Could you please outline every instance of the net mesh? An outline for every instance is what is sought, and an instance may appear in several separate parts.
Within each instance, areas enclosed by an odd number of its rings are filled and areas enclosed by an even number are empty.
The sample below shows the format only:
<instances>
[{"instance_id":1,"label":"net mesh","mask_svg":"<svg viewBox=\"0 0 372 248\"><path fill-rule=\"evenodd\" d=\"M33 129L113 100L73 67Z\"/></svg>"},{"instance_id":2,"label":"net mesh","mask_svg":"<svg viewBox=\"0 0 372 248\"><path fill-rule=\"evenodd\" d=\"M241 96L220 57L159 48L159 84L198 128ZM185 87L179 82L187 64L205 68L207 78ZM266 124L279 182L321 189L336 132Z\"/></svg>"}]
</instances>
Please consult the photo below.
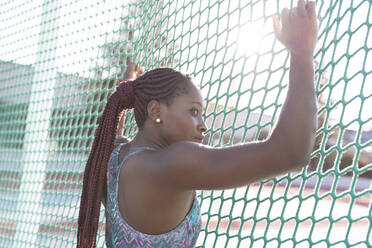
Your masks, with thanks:
<instances>
[{"instance_id":1,"label":"net mesh","mask_svg":"<svg viewBox=\"0 0 372 248\"><path fill-rule=\"evenodd\" d=\"M290 0L210 1L160 1L141 0L119 1L50 1L23 0L19 1L2 1L0 7L0 247L74 247L76 243L77 221L84 165L87 160L97 126L108 96L122 78L128 62L134 62L148 70L161 66L167 66L192 74L200 86L206 102L205 116L209 129L207 133L208 143L213 146L228 146L239 143L265 139L279 115L286 93L288 84L289 54L274 37L271 18L285 7L293 7L296 3ZM311 162L302 170L232 190L199 192L202 215L202 229L196 247L369 247L372 243L371 223L372 131L372 65L371 0L337 1L317 0L319 35L314 59L316 71L316 89L319 102L319 124ZM132 138L137 132L132 111L127 111L124 122L124 135ZM104 247L104 213L102 207L98 238L98 247Z\"/></svg>"}]
</instances>

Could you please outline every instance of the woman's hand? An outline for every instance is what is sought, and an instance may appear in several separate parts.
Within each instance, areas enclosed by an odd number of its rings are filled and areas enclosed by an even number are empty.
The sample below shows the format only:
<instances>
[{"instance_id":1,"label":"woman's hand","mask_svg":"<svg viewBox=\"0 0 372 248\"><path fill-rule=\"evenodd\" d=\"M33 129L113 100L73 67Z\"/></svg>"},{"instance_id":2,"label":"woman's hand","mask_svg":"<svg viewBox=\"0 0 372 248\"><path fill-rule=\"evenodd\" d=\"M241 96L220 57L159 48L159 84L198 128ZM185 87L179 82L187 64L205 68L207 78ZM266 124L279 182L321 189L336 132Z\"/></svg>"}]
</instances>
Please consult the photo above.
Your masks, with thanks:
<instances>
[{"instance_id":1,"label":"woman's hand","mask_svg":"<svg viewBox=\"0 0 372 248\"><path fill-rule=\"evenodd\" d=\"M299 55L313 55L316 43L318 30L317 25L316 13L315 8L315 2L312 1L306 4L304 0L298 0L298 6L290 11L287 7L283 9L281 15L281 24L276 15L273 19L274 23L274 28L275 34L277 38L291 53Z\"/></svg>"},{"instance_id":2,"label":"woman's hand","mask_svg":"<svg viewBox=\"0 0 372 248\"><path fill-rule=\"evenodd\" d=\"M127 66L124 76L124 80L133 80L142 75L143 73L143 68L139 68L136 63L129 62L128 61Z\"/></svg>"}]
</instances>

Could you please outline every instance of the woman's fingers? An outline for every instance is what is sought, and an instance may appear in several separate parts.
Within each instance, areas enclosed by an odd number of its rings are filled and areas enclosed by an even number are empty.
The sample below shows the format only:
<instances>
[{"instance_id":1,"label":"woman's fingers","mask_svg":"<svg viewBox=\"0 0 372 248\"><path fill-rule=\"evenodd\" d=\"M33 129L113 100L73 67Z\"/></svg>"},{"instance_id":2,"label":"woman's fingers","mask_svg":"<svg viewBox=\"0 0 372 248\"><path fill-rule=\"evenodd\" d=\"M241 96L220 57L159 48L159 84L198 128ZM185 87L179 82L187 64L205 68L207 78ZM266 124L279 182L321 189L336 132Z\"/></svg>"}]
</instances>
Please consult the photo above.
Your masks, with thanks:
<instances>
[{"instance_id":1,"label":"woman's fingers","mask_svg":"<svg viewBox=\"0 0 372 248\"><path fill-rule=\"evenodd\" d=\"M137 72L136 70L137 76L137 77L141 76L144 72L144 67L137 67Z\"/></svg>"},{"instance_id":2,"label":"woman's fingers","mask_svg":"<svg viewBox=\"0 0 372 248\"><path fill-rule=\"evenodd\" d=\"M281 13L281 20L283 28L284 29L286 29L290 22L290 10L288 8L284 8Z\"/></svg>"},{"instance_id":3,"label":"woman's fingers","mask_svg":"<svg viewBox=\"0 0 372 248\"><path fill-rule=\"evenodd\" d=\"M144 70L144 68L142 67L138 67L138 65L137 64L132 62L128 62L125 74L125 79L135 79L143 74Z\"/></svg>"},{"instance_id":4,"label":"woman's fingers","mask_svg":"<svg viewBox=\"0 0 372 248\"><path fill-rule=\"evenodd\" d=\"M291 10L284 8L281 13L280 21L275 16L273 19L274 23L274 28L275 34L277 38L289 51L299 53L308 53L313 52L315 46L317 33L316 17L315 6L315 2L312 1L307 4L306 5L305 0L298 0L298 5Z\"/></svg>"},{"instance_id":5,"label":"woman's fingers","mask_svg":"<svg viewBox=\"0 0 372 248\"><path fill-rule=\"evenodd\" d=\"M129 64L127 66L127 70L130 72L135 72L137 65L135 63L131 62L129 62Z\"/></svg>"},{"instance_id":6,"label":"woman's fingers","mask_svg":"<svg viewBox=\"0 0 372 248\"><path fill-rule=\"evenodd\" d=\"M311 2L308 2L306 7L308 16L311 18L316 18L315 2L313 1L309 1Z\"/></svg>"},{"instance_id":7,"label":"woman's fingers","mask_svg":"<svg viewBox=\"0 0 372 248\"><path fill-rule=\"evenodd\" d=\"M305 1L303 0L298 0L297 9L298 14L302 16L306 15Z\"/></svg>"},{"instance_id":8,"label":"woman's fingers","mask_svg":"<svg viewBox=\"0 0 372 248\"><path fill-rule=\"evenodd\" d=\"M125 80L135 79L137 75L136 68L137 70L137 66L136 64L132 62L129 62L128 61L127 66L124 76Z\"/></svg>"},{"instance_id":9,"label":"woman's fingers","mask_svg":"<svg viewBox=\"0 0 372 248\"><path fill-rule=\"evenodd\" d=\"M275 35L278 40L281 41L281 36L280 36L282 28L280 22L279 18L277 16L273 16L273 26Z\"/></svg>"},{"instance_id":10,"label":"woman's fingers","mask_svg":"<svg viewBox=\"0 0 372 248\"><path fill-rule=\"evenodd\" d=\"M280 19L276 16L273 17L273 26L276 38L281 42L284 43L282 30L287 28L290 23L290 11L288 8L284 8L281 13Z\"/></svg>"}]
</instances>

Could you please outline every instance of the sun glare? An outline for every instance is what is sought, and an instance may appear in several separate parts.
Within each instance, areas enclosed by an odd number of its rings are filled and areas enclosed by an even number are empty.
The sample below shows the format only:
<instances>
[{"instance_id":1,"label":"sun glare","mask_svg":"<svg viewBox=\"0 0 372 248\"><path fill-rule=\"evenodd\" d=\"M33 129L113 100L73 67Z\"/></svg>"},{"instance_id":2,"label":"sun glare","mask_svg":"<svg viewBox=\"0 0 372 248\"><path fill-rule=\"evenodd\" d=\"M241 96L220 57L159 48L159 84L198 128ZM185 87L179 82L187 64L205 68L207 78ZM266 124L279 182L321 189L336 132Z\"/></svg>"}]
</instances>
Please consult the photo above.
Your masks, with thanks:
<instances>
[{"instance_id":1,"label":"sun glare","mask_svg":"<svg viewBox=\"0 0 372 248\"><path fill-rule=\"evenodd\" d=\"M258 21L254 22L250 22L240 27L238 36L237 45L237 54L248 56L253 54L257 52L260 47L261 42L263 37L263 22L261 21Z\"/></svg>"}]
</instances>

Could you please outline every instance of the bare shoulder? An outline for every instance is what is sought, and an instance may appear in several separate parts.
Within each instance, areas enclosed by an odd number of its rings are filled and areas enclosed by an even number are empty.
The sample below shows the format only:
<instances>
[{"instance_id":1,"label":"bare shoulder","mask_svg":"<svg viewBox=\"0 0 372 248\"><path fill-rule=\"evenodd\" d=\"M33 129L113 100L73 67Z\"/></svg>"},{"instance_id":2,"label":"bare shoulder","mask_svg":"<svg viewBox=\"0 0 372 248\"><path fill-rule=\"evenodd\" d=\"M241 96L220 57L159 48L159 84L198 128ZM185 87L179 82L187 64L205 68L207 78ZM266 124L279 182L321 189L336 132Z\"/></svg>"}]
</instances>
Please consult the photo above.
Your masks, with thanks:
<instances>
[{"instance_id":1,"label":"bare shoulder","mask_svg":"<svg viewBox=\"0 0 372 248\"><path fill-rule=\"evenodd\" d=\"M296 165L288 166L291 162L278 146L269 140L254 142L222 148L218 148L191 142L179 142L157 151L151 151L145 152L140 156L136 156L134 163L138 165L137 168L143 177L155 184L187 190L204 189L225 189L243 186L256 181L287 171Z\"/></svg>"}]
</instances>

